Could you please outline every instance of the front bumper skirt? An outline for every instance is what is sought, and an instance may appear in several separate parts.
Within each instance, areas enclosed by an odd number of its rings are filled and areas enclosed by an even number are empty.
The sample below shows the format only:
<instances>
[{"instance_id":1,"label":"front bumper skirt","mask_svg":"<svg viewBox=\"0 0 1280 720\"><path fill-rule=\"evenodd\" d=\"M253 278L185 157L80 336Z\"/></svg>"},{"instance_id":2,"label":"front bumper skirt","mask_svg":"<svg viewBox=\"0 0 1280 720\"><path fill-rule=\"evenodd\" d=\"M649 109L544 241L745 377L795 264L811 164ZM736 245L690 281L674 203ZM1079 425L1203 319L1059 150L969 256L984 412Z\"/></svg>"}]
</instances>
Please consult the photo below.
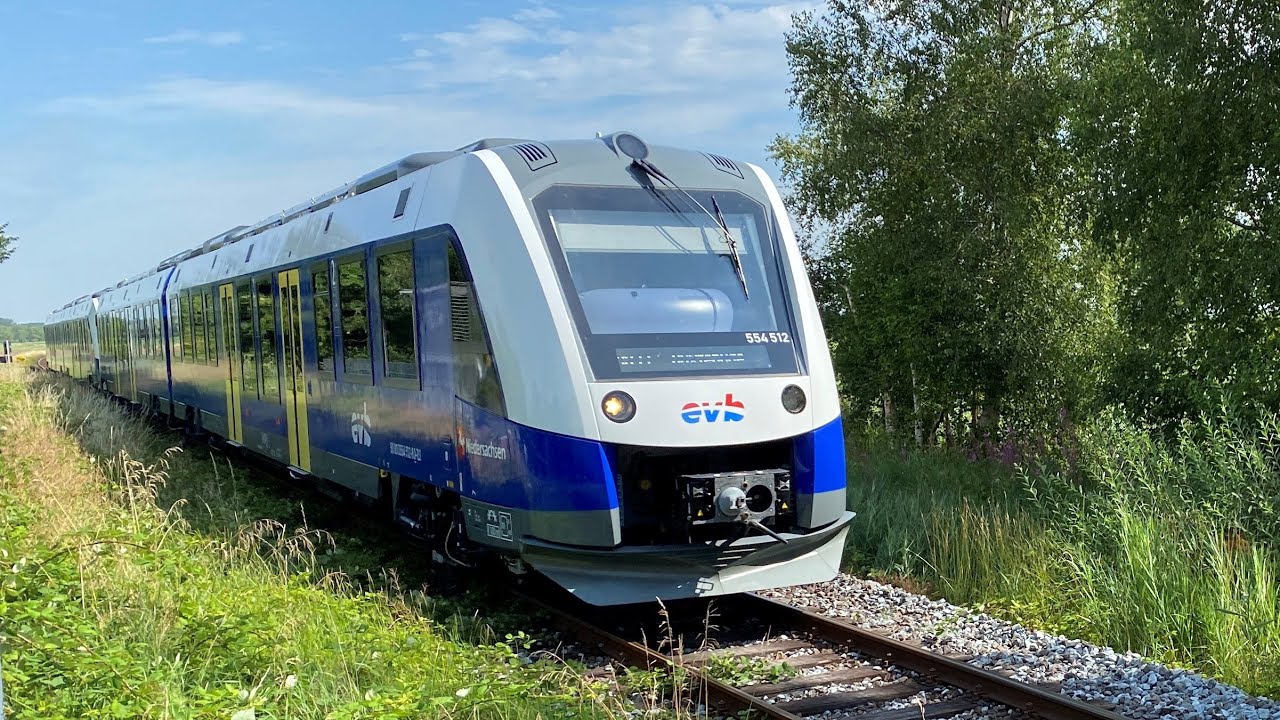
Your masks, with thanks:
<instances>
[{"instance_id":1,"label":"front bumper skirt","mask_svg":"<svg viewBox=\"0 0 1280 720\"><path fill-rule=\"evenodd\" d=\"M855 515L847 510L838 521L807 534L782 533L788 542L784 543L763 535L713 543L655 546L629 546L610 549L579 548L525 537L522 544L522 558L534 568L585 601L595 605L611 605L740 593L831 580L838 572L849 524Z\"/></svg>"}]
</instances>

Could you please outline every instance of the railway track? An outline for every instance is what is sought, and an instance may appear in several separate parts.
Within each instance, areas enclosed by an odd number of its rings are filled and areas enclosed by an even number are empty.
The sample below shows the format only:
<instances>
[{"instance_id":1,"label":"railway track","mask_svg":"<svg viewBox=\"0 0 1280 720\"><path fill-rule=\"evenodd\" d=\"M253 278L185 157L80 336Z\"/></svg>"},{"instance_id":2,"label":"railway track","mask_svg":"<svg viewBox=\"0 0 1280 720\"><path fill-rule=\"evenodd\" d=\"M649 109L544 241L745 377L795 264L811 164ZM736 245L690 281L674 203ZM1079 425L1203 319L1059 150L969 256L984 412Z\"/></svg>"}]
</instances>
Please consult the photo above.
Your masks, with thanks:
<instances>
[{"instance_id":1,"label":"railway track","mask_svg":"<svg viewBox=\"0 0 1280 720\"><path fill-rule=\"evenodd\" d=\"M706 706L730 717L787 720L855 716L863 720L931 720L951 717L974 709L999 705L1045 720L1125 720L1112 710L1061 694L1054 688L1030 685L937 653L764 597L752 594L719 599L718 621L735 618L726 631L693 625L706 613L706 601L699 607L686 604L679 610L661 610L664 629L656 630L654 609L604 612L562 597L552 600L540 593L523 596L546 611L566 633L629 667L677 671L687 678L685 696L689 707ZM701 637L695 646L685 646L678 625Z\"/></svg>"}]
</instances>

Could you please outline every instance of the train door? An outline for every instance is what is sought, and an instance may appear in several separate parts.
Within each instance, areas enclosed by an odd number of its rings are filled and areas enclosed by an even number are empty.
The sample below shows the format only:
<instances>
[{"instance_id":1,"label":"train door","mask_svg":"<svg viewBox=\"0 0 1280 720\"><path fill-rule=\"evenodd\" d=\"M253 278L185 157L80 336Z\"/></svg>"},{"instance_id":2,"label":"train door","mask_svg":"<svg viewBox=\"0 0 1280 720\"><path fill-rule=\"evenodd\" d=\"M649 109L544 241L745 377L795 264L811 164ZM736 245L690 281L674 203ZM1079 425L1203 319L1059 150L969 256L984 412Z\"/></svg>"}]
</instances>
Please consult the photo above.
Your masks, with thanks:
<instances>
[{"instance_id":1,"label":"train door","mask_svg":"<svg viewBox=\"0 0 1280 720\"><path fill-rule=\"evenodd\" d=\"M241 405L242 385L240 365L242 361L238 343L238 327L236 297L233 283L219 285L219 307L218 320L221 331L222 354L225 370L224 375L227 403L228 439L236 443L243 444L242 410Z\"/></svg>"},{"instance_id":2,"label":"train door","mask_svg":"<svg viewBox=\"0 0 1280 720\"><path fill-rule=\"evenodd\" d=\"M278 281L280 295L282 352L281 362L284 378L283 398L286 408L290 465L308 472L311 470L306 393L306 380L304 374L301 294L298 268L279 272Z\"/></svg>"}]
</instances>

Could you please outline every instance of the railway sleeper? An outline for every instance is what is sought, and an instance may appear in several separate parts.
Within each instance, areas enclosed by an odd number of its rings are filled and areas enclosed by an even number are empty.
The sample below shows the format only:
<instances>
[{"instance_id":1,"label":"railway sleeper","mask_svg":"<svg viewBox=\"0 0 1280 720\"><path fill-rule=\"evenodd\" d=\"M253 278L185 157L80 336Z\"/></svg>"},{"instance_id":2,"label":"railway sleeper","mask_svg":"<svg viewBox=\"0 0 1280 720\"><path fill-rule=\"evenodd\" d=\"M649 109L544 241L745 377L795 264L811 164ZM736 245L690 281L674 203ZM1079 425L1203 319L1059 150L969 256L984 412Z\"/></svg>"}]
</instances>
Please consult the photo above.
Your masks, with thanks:
<instances>
[{"instance_id":1,"label":"railway sleeper","mask_svg":"<svg viewBox=\"0 0 1280 720\"><path fill-rule=\"evenodd\" d=\"M808 715L834 710L852 709L869 704L906 698L931 688L909 679L901 682L878 686L862 690L819 695L800 699L773 703L778 707L796 715Z\"/></svg>"}]
</instances>

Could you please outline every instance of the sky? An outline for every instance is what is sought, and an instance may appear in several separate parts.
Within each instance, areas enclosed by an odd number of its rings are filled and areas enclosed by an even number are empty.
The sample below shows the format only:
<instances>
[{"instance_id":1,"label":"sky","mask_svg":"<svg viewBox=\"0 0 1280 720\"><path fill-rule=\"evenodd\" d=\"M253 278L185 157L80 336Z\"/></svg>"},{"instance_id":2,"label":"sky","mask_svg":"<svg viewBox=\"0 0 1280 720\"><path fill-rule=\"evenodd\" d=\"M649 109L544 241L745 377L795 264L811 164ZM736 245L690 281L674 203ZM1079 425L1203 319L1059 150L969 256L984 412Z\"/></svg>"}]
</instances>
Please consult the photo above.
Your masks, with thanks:
<instances>
[{"instance_id":1,"label":"sky","mask_svg":"<svg viewBox=\"0 0 1280 720\"><path fill-rule=\"evenodd\" d=\"M618 0L387 0L383 2L224 0L218 3L127 0L0 0L0 223L20 239L14 256L0 266L0 317L36 322L71 299L116 283L236 225L251 224L412 152L452 149L486 136L569 139L627 128L649 141L714 152L761 165L778 178L766 147L778 134L794 133L798 125L787 94L790 79L783 42L793 13L817 7L817 0L622 1Z\"/></svg>"}]
</instances>

